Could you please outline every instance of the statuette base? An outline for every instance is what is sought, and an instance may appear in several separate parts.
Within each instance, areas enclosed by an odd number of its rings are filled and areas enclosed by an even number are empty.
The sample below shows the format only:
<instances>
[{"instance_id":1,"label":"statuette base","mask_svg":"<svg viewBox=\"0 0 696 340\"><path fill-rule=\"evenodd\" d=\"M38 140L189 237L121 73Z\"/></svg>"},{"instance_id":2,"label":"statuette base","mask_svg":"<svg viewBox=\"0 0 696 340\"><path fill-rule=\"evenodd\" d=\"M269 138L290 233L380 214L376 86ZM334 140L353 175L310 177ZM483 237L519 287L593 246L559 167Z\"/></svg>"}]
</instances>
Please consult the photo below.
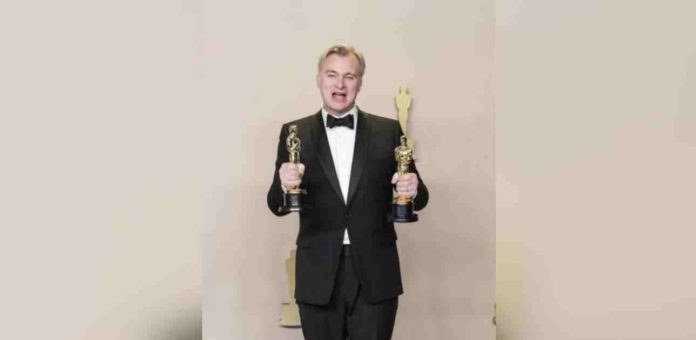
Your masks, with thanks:
<instances>
[{"instance_id":1,"label":"statuette base","mask_svg":"<svg viewBox=\"0 0 696 340\"><path fill-rule=\"evenodd\" d=\"M413 203L409 201L408 203L404 204L405 203L396 202L392 204L392 212L391 221L398 223L409 223L418 221L418 215L413 212Z\"/></svg>"},{"instance_id":2,"label":"statuette base","mask_svg":"<svg viewBox=\"0 0 696 340\"><path fill-rule=\"evenodd\" d=\"M278 211L282 213L289 212L300 212L304 210L304 203L306 195L306 190L300 189L289 189L284 195L284 199L283 206L279 207Z\"/></svg>"}]
</instances>

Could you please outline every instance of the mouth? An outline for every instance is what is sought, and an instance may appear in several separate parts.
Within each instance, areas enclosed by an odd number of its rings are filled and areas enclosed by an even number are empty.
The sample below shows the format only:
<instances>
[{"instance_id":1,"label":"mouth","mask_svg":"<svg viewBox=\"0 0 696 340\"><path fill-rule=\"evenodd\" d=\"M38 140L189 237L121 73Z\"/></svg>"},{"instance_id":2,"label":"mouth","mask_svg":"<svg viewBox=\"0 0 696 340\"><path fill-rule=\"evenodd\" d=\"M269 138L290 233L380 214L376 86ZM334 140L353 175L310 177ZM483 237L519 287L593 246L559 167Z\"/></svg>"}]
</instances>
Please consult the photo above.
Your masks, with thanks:
<instances>
[{"instance_id":1,"label":"mouth","mask_svg":"<svg viewBox=\"0 0 696 340\"><path fill-rule=\"evenodd\" d=\"M347 94L348 93L342 92L332 92L332 96L331 94L332 99L342 101L346 100Z\"/></svg>"}]
</instances>

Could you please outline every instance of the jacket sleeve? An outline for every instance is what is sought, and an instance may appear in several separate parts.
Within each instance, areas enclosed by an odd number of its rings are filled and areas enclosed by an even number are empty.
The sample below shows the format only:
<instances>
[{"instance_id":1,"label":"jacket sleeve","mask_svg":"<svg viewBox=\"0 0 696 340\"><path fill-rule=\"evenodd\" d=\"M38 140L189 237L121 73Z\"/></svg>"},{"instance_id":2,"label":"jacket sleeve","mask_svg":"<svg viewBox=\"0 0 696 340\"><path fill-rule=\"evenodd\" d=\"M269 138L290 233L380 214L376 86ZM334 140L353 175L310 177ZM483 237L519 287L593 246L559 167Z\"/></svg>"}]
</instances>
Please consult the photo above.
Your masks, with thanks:
<instances>
[{"instance_id":1,"label":"jacket sleeve","mask_svg":"<svg viewBox=\"0 0 696 340\"><path fill-rule=\"evenodd\" d=\"M427 188L420 175L416 169L415 164L412 164L412 172L416 173L418 177L419 181L416 198L415 196L414 201L414 210L418 211L422 209L427 205L429 198L429 193Z\"/></svg>"},{"instance_id":2,"label":"jacket sleeve","mask_svg":"<svg viewBox=\"0 0 696 340\"><path fill-rule=\"evenodd\" d=\"M278 143L277 156L275 163L275 168L272 182L267 195L267 204L272 213L278 216L286 215L290 212L285 212L283 213L279 212L279 207L281 207L283 203L283 191L280 182L278 171L282 163L287 162L288 160L288 153L285 144L288 134L286 125L283 125L281 129Z\"/></svg>"}]
</instances>

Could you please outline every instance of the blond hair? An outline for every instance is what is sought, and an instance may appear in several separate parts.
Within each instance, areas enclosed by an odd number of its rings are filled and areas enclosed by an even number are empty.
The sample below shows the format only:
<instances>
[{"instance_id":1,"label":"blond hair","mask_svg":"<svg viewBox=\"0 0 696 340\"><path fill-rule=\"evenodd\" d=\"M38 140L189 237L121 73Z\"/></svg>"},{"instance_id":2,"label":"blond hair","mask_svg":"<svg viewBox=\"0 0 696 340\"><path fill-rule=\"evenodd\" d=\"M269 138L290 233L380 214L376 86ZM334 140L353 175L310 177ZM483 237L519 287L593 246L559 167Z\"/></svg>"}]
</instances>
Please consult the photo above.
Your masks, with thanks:
<instances>
[{"instance_id":1,"label":"blond hair","mask_svg":"<svg viewBox=\"0 0 696 340\"><path fill-rule=\"evenodd\" d=\"M364 74L366 66L364 57L363 57L362 53L357 50L351 46L340 44L338 44L331 47L321 54L318 63L318 70L321 71L323 65L326 59L331 55L336 54L340 56L344 56L351 55L355 56L358 62L358 75L361 79Z\"/></svg>"}]
</instances>

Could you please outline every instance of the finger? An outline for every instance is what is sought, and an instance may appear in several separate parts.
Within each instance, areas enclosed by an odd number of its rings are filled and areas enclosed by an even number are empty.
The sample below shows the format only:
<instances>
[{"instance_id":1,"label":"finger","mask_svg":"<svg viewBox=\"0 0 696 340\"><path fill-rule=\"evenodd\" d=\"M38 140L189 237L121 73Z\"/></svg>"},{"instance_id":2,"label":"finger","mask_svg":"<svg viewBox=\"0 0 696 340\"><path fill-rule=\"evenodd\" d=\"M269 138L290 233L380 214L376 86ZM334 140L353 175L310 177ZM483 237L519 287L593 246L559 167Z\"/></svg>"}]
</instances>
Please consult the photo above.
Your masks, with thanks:
<instances>
[{"instance_id":1,"label":"finger","mask_svg":"<svg viewBox=\"0 0 696 340\"><path fill-rule=\"evenodd\" d=\"M281 179L281 183L286 186L289 185L295 185L299 184L302 180L298 177L288 177Z\"/></svg>"},{"instance_id":2,"label":"finger","mask_svg":"<svg viewBox=\"0 0 696 340\"><path fill-rule=\"evenodd\" d=\"M282 182L295 179L296 175L295 177L290 171L284 170L280 170L279 173L279 177Z\"/></svg>"},{"instance_id":3,"label":"finger","mask_svg":"<svg viewBox=\"0 0 696 340\"><path fill-rule=\"evenodd\" d=\"M287 173L292 170L293 166L293 164L291 163L282 163L280 168L278 172L282 174Z\"/></svg>"},{"instance_id":4,"label":"finger","mask_svg":"<svg viewBox=\"0 0 696 340\"><path fill-rule=\"evenodd\" d=\"M418 186L418 177L413 173L410 173L403 175L400 181L402 181L409 184L410 185L416 187Z\"/></svg>"},{"instance_id":5,"label":"finger","mask_svg":"<svg viewBox=\"0 0 696 340\"><path fill-rule=\"evenodd\" d=\"M418 177L414 175L410 181L409 182L410 186L415 189L416 188L418 187L419 182Z\"/></svg>"},{"instance_id":6,"label":"finger","mask_svg":"<svg viewBox=\"0 0 696 340\"><path fill-rule=\"evenodd\" d=\"M301 177L304 174L305 170L305 165L301 163L298 163L297 166L299 174Z\"/></svg>"},{"instance_id":7,"label":"finger","mask_svg":"<svg viewBox=\"0 0 696 340\"><path fill-rule=\"evenodd\" d=\"M403 181L412 182L416 179L417 179L417 176L413 173L407 173L402 176L401 177L401 178Z\"/></svg>"},{"instance_id":8,"label":"finger","mask_svg":"<svg viewBox=\"0 0 696 340\"><path fill-rule=\"evenodd\" d=\"M391 182L392 184L396 184L398 179L399 179L399 177L398 173L394 173L393 178L392 176Z\"/></svg>"},{"instance_id":9,"label":"finger","mask_svg":"<svg viewBox=\"0 0 696 340\"><path fill-rule=\"evenodd\" d=\"M397 182L395 189L398 193L403 193L405 190L406 186L402 183Z\"/></svg>"},{"instance_id":10,"label":"finger","mask_svg":"<svg viewBox=\"0 0 696 340\"><path fill-rule=\"evenodd\" d=\"M297 170L292 164L288 163L287 165L283 164L279 170L279 176L286 178L291 177L297 177L298 172Z\"/></svg>"},{"instance_id":11,"label":"finger","mask_svg":"<svg viewBox=\"0 0 696 340\"><path fill-rule=\"evenodd\" d=\"M283 178L285 179L281 179L281 184L286 187L299 186L301 183L301 179L297 178Z\"/></svg>"},{"instance_id":12,"label":"finger","mask_svg":"<svg viewBox=\"0 0 696 340\"><path fill-rule=\"evenodd\" d=\"M415 192L417 187L417 179L415 180L401 180L397 181L396 186L396 190L400 193L406 193L410 194Z\"/></svg>"},{"instance_id":13,"label":"finger","mask_svg":"<svg viewBox=\"0 0 696 340\"><path fill-rule=\"evenodd\" d=\"M286 162L287 163L282 163L281 166L280 170L282 170L285 172L299 172L300 166L302 164L298 163L294 163ZM304 167L304 165L301 166Z\"/></svg>"}]
</instances>

